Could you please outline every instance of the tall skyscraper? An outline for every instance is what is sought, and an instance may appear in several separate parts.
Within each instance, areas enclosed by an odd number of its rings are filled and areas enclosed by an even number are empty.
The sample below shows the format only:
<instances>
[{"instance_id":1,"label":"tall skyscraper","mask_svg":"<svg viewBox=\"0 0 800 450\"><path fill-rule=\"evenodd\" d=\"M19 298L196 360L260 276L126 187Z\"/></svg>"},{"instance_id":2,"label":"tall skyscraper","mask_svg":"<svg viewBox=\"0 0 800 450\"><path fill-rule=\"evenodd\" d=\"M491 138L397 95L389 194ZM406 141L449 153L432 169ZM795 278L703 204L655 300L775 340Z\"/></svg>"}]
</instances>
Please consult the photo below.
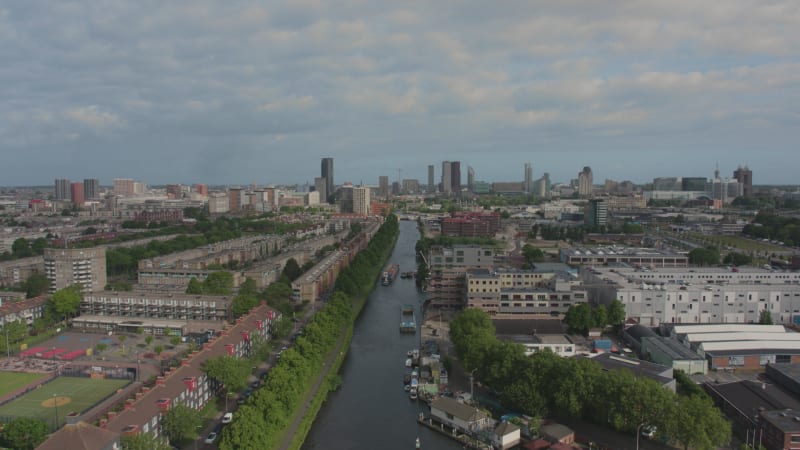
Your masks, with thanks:
<instances>
[{"instance_id":1,"label":"tall skyscraper","mask_svg":"<svg viewBox=\"0 0 800 450\"><path fill-rule=\"evenodd\" d=\"M531 193L533 188L532 181L533 183L532 174L532 167L530 162L526 162L524 166L524 193Z\"/></svg>"},{"instance_id":2,"label":"tall skyscraper","mask_svg":"<svg viewBox=\"0 0 800 450\"><path fill-rule=\"evenodd\" d=\"M84 179L83 181L84 197L87 199L94 199L98 197L99 193L99 179Z\"/></svg>"},{"instance_id":3,"label":"tall skyscraper","mask_svg":"<svg viewBox=\"0 0 800 450\"><path fill-rule=\"evenodd\" d=\"M326 181L326 197L329 197L335 193L334 188L334 163L333 158L329 157L321 159L321 177L324 177Z\"/></svg>"},{"instance_id":4,"label":"tall skyscraper","mask_svg":"<svg viewBox=\"0 0 800 450\"><path fill-rule=\"evenodd\" d=\"M470 166L468 166L467 175L467 183L468 191L473 193L475 173L474 169Z\"/></svg>"},{"instance_id":5,"label":"tall skyscraper","mask_svg":"<svg viewBox=\"0 0 800 450\"><path fill-rule=\"evenodd\" d=\"M451 179L452 183L451 186L451 190L456 196L460 195L461 191L461 182L460 161L451 162Z\"/></svg>"},{"instance_id":6,"label":"tall skyscraper","mask_svg":"<svg viewBox=\"0 0 800 450\"><path fill-rule=\"evenodd\" d=\"M71 183L70 188L70 198L72 202L77 206L82 206L85 202L84 188L84 184L79 182L74 182L76 183Z\"/></svg>"},{"instance_id":7,"label":"tall skyscraper","mask_svg":"<svg viewBox=\"0 0 800 450\"><path fill-rule=\"evenodd\" d=\"M447 195L449 195L452 191L451 166L449 161L442 161L441 182L441 192Z\"/></svg>"},{"instance_id":8,"label":"tall skyscraper","mask_svg":"<svg viewBox=\"0 0 800 450\"><path fill-rule=\"evenodd\" d=\"M242 205L244 195L243 197L244 190L239 187L234 188L229 188L228 192L229 210L231 212L240 210Z\"/></svg>"},{"instance_id":9,"label":"tall skyscraper","mask_svg":"<svg viewBox=\"0 0 800 450\"><path fill-rule=\"evenodd\" d=\"M70 180L66 179L55 179L55 189L54 196L55 200L71 200L70 184Z\"/></svg>"},{"instance_id":10,"label":"tall skyscraper","mask_svg":"<svg viewBox=\"0 0 800 450\"><path fill-rule=\"evenodd\" d=\"M578 175L578 191L579 195L587 197L592 195L593 189L593 176L591 168L589 166L585 166L582 171Z\"/></svg>"},{"instance_id":11,"label":"tall skyscraper","mask_svg":"<svg viewBox=\"0 0 800 450\"><path fill-rule=\"evenodd\" d=\"M434 165L428 165L428 193L435 193L436 191L434 181Z\"/></svg>"},{"instance_id":12,"label":"tall skyscraper","mask_svg":"<svg viewBox=\"0 0 800 450\"><path fill-rule=\"evenodd\" d=\"M740 165L735 172L734 170L733 176L742 186L743 197L752 197L753 193L752 176L752 171L745 165L743 169Z\"/></svg>"},{"instance_id":13,"label":"tall skyscraper","mask_svg":"<svg viewBox=\"0 0 800 450\"><path fill-rule=\"evenodd\" d=\"M379 183L378 194L379 196L384 198L388 197L389 193L389 177L387 176L379 176Z\"/></svg>"}]
</instances>

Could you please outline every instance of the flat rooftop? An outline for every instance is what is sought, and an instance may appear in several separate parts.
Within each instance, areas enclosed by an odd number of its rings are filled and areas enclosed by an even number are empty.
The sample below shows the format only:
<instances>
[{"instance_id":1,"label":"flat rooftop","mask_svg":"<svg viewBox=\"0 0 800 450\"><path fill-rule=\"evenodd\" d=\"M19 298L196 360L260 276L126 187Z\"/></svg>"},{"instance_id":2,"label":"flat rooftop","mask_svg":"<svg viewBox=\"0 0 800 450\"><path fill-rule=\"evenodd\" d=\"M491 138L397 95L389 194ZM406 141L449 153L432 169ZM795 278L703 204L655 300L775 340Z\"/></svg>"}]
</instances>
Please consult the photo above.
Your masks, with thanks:
<instances>
[{"instance_id":1,"label":"flat rooftop","mask_svg":"<svg viewBox=\"0 0 800 450\"><path fill-rule=\"evenodd\" d=\"M660 351L668 356L673 360L702 360L705 359L674 340L658 336L652 337L645 337L642 339L642 343L647 343L647 345L655 347Z\"/></svg>"},{"instance_id":2,"label":"flat rooftop","mask_svg":"<svg viewBox=\"0 0 800 450\"><path fill-rule=\"evenodd\" d=\"M495 328L497 335L562 335L566 334L567 329L560 319L493 319L492 322Z\"/></svg>"}]
</instances>

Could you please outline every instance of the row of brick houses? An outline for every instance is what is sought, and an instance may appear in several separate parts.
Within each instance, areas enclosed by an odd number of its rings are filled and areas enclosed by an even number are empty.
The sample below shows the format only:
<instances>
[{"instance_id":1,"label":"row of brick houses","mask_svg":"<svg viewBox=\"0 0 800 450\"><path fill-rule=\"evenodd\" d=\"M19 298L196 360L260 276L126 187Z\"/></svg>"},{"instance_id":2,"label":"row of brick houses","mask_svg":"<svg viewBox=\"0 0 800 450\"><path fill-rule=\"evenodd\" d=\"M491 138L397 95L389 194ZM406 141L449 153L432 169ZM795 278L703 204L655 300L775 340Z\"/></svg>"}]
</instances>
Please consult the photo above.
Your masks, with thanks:
<instances>
[{"instance_id":1,"label":"row of brick houses","mask_svg":"<svg viewBox=\"0 0 800 450\"><path fill-rule=\"evenodd\" d=\"M258 334L267 340L271 339L272 328L281 317L280 313L262 303L212 339L182 361L181 366L172 368L162 376L157 377L153 387L142 387L133 398L125 399L122 412L108 412L105 417L99 418L99 426L118 435L130 435L140 433L151 433L157 436L161 435L161 422L168 411L175 405L182 404L195 409L202 409L216 395L221 387L203 373L203 365L211 358L228 355L242 358L249 354L253 337ZM68 426L52 435L42 446L49 448L60 439L60 435L75 432ZM88 445L84 448L102 448ZM90 422L94 418L87 418Z\"/></svg>"},{"instance_id":2,"label":"row of brick houses","mask_svg":"<svg viewBox=\"0 0 800 450\"><path fill-rule=\"evenodd\" d=\"M32 325L34 320L42 316L46 301L46 296L41 296L13 302L3 303L0 307L0 325L4 326L8 323L19 321L28 326Z\"/></svg>"}]
</instances>

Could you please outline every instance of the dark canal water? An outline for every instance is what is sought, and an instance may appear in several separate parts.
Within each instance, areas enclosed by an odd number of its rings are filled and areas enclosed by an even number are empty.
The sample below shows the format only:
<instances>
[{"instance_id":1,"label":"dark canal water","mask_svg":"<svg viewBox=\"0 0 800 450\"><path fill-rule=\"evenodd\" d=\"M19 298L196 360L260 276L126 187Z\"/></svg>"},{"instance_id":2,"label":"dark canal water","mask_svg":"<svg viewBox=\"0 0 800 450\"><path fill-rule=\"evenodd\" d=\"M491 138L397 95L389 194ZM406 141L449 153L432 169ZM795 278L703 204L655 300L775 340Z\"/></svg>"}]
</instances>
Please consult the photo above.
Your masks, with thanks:
<instances>
[{"instance_id":1,"label":"dark canal water","mask_svg":"<svg viewBox=\"0 0 800 450\"><path fill-rule=\"evenodd\" d=\"M419 347L419 331L415 335L399 333L400 309L403 304L413 304L416 309L416 318L419 327L421 302L425 296L416 290L414 280L397 278L392 285L385 287L377 283L358 319L350 349L341 370L342 384L339 390L331 394L319 414L302 448L306 450L337 449L388 449L409 450L415 448L415 439L419 436L422 449L460 449L461 445L416 423L419 411L426 405L409 399L403 388L404 361L408 350ZM399 263L401 272L415 270L414 247L419 235L415 221L401 221L398 242L388 263Z\"/></svg>"}]
</instances>

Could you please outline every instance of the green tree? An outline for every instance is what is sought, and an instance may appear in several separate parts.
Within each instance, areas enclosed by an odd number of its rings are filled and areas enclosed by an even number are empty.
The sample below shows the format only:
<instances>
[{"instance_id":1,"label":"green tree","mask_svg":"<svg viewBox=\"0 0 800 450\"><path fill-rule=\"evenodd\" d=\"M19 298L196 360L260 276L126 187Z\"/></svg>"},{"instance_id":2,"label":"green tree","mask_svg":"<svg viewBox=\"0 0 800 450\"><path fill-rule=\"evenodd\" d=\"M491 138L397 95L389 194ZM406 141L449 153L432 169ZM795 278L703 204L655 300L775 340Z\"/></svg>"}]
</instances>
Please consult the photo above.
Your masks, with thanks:
<instances>
[{"instance_id":1,"label":"green tree","mask_svg":"<svg viewBox=\"0 0 800 450\"><path fill-rule=\"evenodd\" d=\"M220 450L230 450L260 448L271 448L272 446L266 444L274 441L276 434L280 435L279 430L266 421L263 412L250 405L242 405L235 414L235 420L223 429L222 437L219 443Z\"/></svg>"},{"instance_id":2,"label":"green tree","mask_svg":"<svg viewBox=\"0 0 800 450\"><path fill-rule=\"evenodd\" d=\"M204 282L204 293L211 295L231 295L233 288L233 274L226 271L219 271L210 273Z\"/></svg>"},{"instance_id":3,"label":"green tree","mask_svg":"<svg viewBox=\"0 0 800 450\"><path fill-rule=\"evenodd\" d=\"M156 345L153 350L156 355L160 355L163 351L164 349L163 345Z\"/></svg>"},{"instance_id":4,"label":"green tree","mask_svg":"<svg viewBox=\"0 0 800 450\"><path fill-rule=\"evenodd\" d=\"M238 294L233 300L231 306L231 310L235 318L237 318L248 313L251 309L258 305L258 300L255 296L246 294Z\"/></svg>"},{"instance_id":5,"label":"green tree","mask_svg":"<svg viewBox=\"0 0 800 450\"><path fill-rule=\"evenodd\" d=\"M258 296L258 290L256 281L252 277L247 277L243 283L239 287L238 295L243 295Z\"/></svg>"},{"instance_id":6,"label":"green tree","mask_svg":"<svg viewBox=\"0 0 800 450\"><path fill-rule=\"evenodd\" d=\"M584 302L580 304L570 306L564 318L564 322L568 325L570 332L585 335L587 335L589 329L592 325L592 314L590 306Z\"/></svg>"},{"instance_id":7,"label":"green tree","mask_svg":"<svg viewBox=\"0 0 800 450\"><path fill-rule=\"evenodd\" d=\"M205 363L203 369L208 376L216 380L224 386L223 392L234 392L239 390L246 386L248 378L251 372L251 366L249 361L231 356L224 355L208 359Z\"/></svg>"},{"instance_id":8,"label":"green tree","mask_svg":"<svg viewBox=\"0 0 800 450\"><path fill-rule=\"evenodd\" d=\"M731 437L731 425L714 405L710 398L704 395L693 395L689 396L678 396L676 405L666 423L666 434L668 435L686 450L690 448L698 450L714 450L727 444Z\"/></svg>"},{"instance_id":9,"label":"green tree","mask_svg":"<svg viewBox=\"0 0 800 450\"><path fill-rule=\"evenodd\" d=\"M45 275L37 273L30 275L23 285L26 293L26 298L33 298L41 295L47 292L50 285L49 281Z\"/></svg>"},{"instance_id":10,"label":"green tree","mask_svg":"<svg viewBox=\"0 0 800 450\"><path fill-rule=\"evenodd\" d=\"M470 308L460 312L450 323L450 337L464 368L468 371L482 366L486 355L496 340L494 327L488 315L482 310Z\"/></svg>"},{"instance_id":11,"label":"green tree","mask_svg":"<svg viewBox=\"0 0 800 450\"><path fill-rule=\"evenodd\" d=\"M200 295L204 294L204 284L195 278L191 278L187 287L186 293L194 295Z\"/></svg>"},{"instance_id":12,"label":"green tree","mask_svg":"<svg viewBox=\"0 0 800 450\"><path fill-rule=\"evenodd\" d=\"M78 312L82 296L79 286L75 285L58 290L53 294L52 299L54 308L59 317L64 317L65 324L69 317Z\"/></svg>"},{"instance_id":13,"label":"green tree","mask_svg":"<svg viewBox=\"0 0 800 450\"><path fill-rule=\"evenodd\" d=\"M748 255L736 252L730 252L724 257L723 262L724 264L728 264L736 266L741 266L750 264L752 262L752 258Z\"/></svg>"},{"instance_id":14,"label":"green tree","mask_svg":"<svg viewBox=\"0 0 800 450\"><path fill-rule=\"evenodd\" d=\"M665 429L669 417L674 413L673 396L672 392L664 388L659 382L643 377L637 377L631 372L619 369L615 375L623 380L619 394L618 405L625 405L610 412L610 419L616 429L635 433L639 440L641 428L645 426L654 426L661 430Z\"/></svg>"},{"instance_id":15,"label":"green tree","mask_svg":"<svg viewBox=\"0 0 800 450\"><path fill-rule=\"evenodd\" d=\"M764 309L760 312L759 317L759 324L766 325L772 325L773 323L772 316L769 310Z\"/></svg>"},{"instance_id":16,"label":"green tree","mask_svg":"<svg viewBox=\"0 0 800 450\"><path fill-rule=\"evenodd\" d=\"M152 342L153 342L154 338L152 335L149 335L145 337L145 342L148 347Z\"/></svg>"},{"instance_id":17,"label":"green tree","mask_svg":"<svg viewBox=\"0 0 800 450\"><path fill-rule=\"evenodd\" d=\"M720 258L719 250L715 247L708 247L704 248L695 248L688 253L689 263L700 266L711 266L719 264Z\"/></svg>"},{"instance_id":18,"label":"green tree","mask_svg":"<svg viewBox=\"0 0 800 450\"><path fill-rule=\"evenodd\" d=\"M122 347L122 352L124 355L125 351L125 341L127 340L127 336L123 335L119 335L118 338L119 341Z\"/></svg>"},{"instance_id":19,"label":"green tree","mask_svg":"<svg viewBox=\"0 0 800 450\"><path fill-rule=\"evenodd\" d=\"M526 263L530 266L537 262L544 262L544 254L542 250L538 248L534 247L529 244L525 244L522 249L522 255L526 258Z\"/></svg>"},{"instance_id":20,"label":"green tree","mask_svg":"<svg viewBox=\"0 0 800 450\"><path fill-rule=\"evenodd\" d=\"M608 324L608 311L605 305L602 304L595 307L592 311L592 322L593 326L601 329L605 328Z\"/></svg>"},{"instance_id":21,"label":"green tree","mask_svg":"<svg viewBox=\"0 0 800 450\"><path fill-rule=\"evenodd\" d=\"M98 343L95 348L96 348L97 353L99 353L105 351L107 348L107 344L103 343Z\"/></svg>"},{"instance_id":22,"label":"green tree","mask_svg":"<svg viewBox=\"0 0 800 450\"><path fill-rule=\"evenodd\" d=\"M302 275L302 270L297 262L294 258L289 258L286 263L283 270L283 274L287 276L290 281L294 281Z\"/></svg>"},{"instance_id":23,"label":"green tree","mask_svg":"<svg viewBox=\"0 0 800 450\"><path fill-rule=\"evenodd\" d=\"M171 450L170 445L162 439L157 437L151 433L138 433L133 435L124 435L120 438L122 450Z\"/></svg>"},{"instance_id":24,"label":"green tree","mask_svg":"<svg viewBox=\"0 0 800 450\"><path fill-rule=\"evenodd\" d=\"M200 412L183 404L178 404L172 406L162 421L162 429L165 434L173 445L177 444L194 436L198 427L202 426L202 418Z\"/></svg>"},{"instance_id":25,"label":"green tree","mask_svg":"<svg viewBox=\"0 0 800 450\"><path fill-rule=\"evenodd\" d=\"M34 256L34 255L26 238L17 238L12 244L12 255L16 258L23 258L27 257Z\"/></svg>"},{"instance_id":26,"label":"green tree","mask_svg":"<svg viewBox=\"0 0 800 450\"><path fill-rule=\"evenodd\" d=\"M2 438L5 446L18 450L33 450L46 439L49 431L46 423L41 420L32 418L17 418L6 424L2 432Z\"/></svg>"},{"instance_id":27,"label":"green tree","mask_svg":"<svg viewBox=\"0 0 800 450\"><path fill-rule=\"evenodd\" d=\"M621 301L615 300L611 302L608 308L608 325L615 327L619 327L623 325L626 319L626 315L625 308Z\"/></svg>"},{"instance_id":28,"label":"green tree","mask_svg":"<svg viewBox=\"0 0 800 450\"><path fill-rule=\"evenodd\" d=\"M180 344L181 342L181 337L179 336L174 336L170 338L170 341L171 345L176 346Z\"/></svg>"}]
</instances>

